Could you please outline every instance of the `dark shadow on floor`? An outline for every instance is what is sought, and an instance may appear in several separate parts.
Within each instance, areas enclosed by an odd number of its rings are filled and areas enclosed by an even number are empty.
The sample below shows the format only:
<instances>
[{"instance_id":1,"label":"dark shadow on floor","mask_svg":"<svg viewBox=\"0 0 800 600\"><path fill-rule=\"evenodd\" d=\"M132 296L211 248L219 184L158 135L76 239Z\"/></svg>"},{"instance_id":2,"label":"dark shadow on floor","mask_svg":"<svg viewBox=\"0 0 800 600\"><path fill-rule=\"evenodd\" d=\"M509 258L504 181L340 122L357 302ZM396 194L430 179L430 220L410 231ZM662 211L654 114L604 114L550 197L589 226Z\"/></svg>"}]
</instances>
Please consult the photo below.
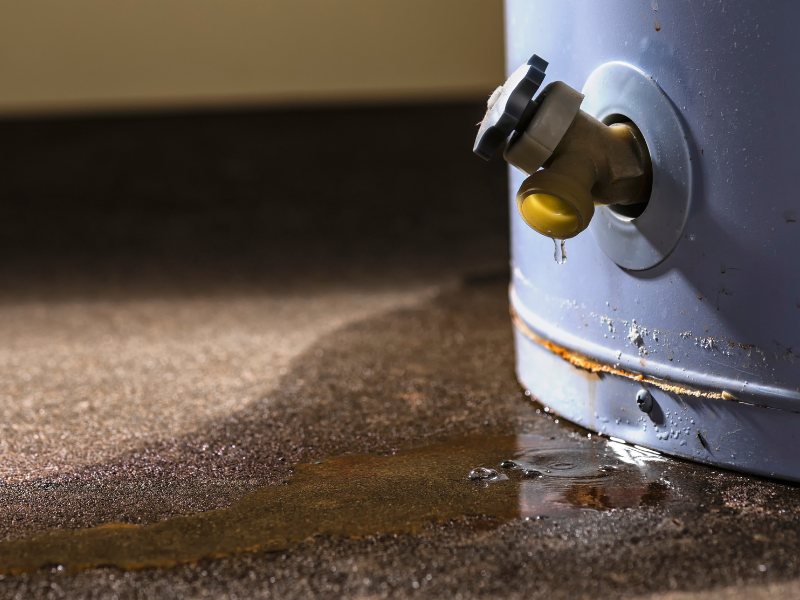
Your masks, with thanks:
<instances>
[{"instance_id":1,"label":"dark shadow on floor","mask_svg":"<svg viewBox=\"0 0 800 600\"><path fill-rule=\"evenodd\" d=\"M206 424L187 436L122 451L116 461L71 471L62 469L59 475L33 482L5 487L6 515L2 522L5 537L54 528L86 527L106 522L144 523L230 504L248 491L267 484L278 484L291 474L291 465L343 454L370 452L386 453L467 434L513 434L523 430L535 414L516 382L513 369L513 351L505 285L493 283L486 285L472 285L448 292L421 307L403 310L351 325L327 336L294 361L291 368L274 389L266 390L263 398L240 411Z\"/></svg>"}]
</instances>

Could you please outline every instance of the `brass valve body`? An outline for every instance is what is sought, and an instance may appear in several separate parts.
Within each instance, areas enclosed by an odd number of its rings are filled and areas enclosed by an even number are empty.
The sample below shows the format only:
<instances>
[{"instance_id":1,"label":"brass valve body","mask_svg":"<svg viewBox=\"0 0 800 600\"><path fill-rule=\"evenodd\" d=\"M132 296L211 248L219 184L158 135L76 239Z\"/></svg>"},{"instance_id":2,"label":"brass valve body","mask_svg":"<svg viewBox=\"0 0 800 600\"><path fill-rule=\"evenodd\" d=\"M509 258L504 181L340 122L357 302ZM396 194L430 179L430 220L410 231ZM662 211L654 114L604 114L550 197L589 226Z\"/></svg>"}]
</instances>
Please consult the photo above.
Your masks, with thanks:
<instances>
[{"instance_id":1,"label":"brass valve body","mask_svg":"<svg viewBox=\"0 0 800 600\"><path fill-rule=\"evenodd\" d=\"M522 184L516 198L519 212L528 225L544 235L560 239L567 239L575 236L587 228L594 213L594 205L628 205L647 202L652 184L652 170L649 152L642 134L633 123L627 122L606 125L584 112L579 110L566 132L541 169L529 176Z\"/></svg>"}]
</instances>

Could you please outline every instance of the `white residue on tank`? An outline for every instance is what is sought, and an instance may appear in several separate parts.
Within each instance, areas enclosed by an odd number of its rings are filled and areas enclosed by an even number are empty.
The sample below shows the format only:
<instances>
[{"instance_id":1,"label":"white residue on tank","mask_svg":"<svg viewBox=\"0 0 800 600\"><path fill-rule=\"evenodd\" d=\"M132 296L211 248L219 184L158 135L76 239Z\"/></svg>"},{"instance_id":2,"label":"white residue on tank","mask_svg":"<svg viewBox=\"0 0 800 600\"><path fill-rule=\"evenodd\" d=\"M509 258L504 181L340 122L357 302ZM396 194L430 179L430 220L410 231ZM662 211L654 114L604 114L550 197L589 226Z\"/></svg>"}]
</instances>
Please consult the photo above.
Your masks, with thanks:
<instances>
[{"instance_id":1,"label":"white residue on tank","mask_svg":"<svg viewBox=\"0 0 800 600\"><path fill-rule=\"evenodd\" d=\"M577 309L582 307L585 308L585 305L580 304L574 300L563 300L560 305L561 309L568 308Z\"/></svg>"},{"instance_id":2,"label":"white residue on tank","mask_svg":"<svg viewBox=\"0 0 800 600\"><path fill-rule=\"evenodd\" d=\"M609 332L614 333L616 330L614 326L614 321L610 317L604 316L600 316L600 321L601 325L607 326Z\"/></svg>"},{"instance_id":3,"label":"white residue on tank","mask_svg":"<svg viewBox=\"0 0 800 600\"><path fill-rule=\"evenodd\" d=\"M709 350L713 350L716 346L715 340L711 337L702 338L698 339L697 344L704 349Z\"/></svg>"},{"instance_id":4,"label":"white residue on tank","mask_svg":"<svg viewBox=\"0 0 800 600\"><path fill-rule=\"evenodd\" d=\"M646 335L646 330L638 326L635 320L633 320L629 329L627 337L632 344L638 348L640 355L645 355L648 353L645 347L643 335Z\"/></svg>"}]
</instances>

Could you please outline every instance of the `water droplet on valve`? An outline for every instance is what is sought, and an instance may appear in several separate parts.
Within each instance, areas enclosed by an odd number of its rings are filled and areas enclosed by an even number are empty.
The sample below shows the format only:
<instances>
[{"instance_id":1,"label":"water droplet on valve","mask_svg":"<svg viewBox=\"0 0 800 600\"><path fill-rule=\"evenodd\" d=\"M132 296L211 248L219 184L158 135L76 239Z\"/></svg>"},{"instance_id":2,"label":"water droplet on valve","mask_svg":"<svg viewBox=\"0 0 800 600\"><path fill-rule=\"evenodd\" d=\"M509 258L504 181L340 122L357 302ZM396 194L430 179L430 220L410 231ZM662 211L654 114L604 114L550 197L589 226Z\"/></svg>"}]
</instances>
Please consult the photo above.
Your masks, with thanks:
<instances>
[{"instance_id":1,"label":"water droplet on valve","mask_svg":"<svg viewBox=\"0 0 800 600\"><path fill-rule=\"evenodd\" d=\"M564 264L567 260L567 256L565 246L565 240L561 240L553 238L555 249L554 256L556 263L560 264Z\"/></svg>"}]
</instances>

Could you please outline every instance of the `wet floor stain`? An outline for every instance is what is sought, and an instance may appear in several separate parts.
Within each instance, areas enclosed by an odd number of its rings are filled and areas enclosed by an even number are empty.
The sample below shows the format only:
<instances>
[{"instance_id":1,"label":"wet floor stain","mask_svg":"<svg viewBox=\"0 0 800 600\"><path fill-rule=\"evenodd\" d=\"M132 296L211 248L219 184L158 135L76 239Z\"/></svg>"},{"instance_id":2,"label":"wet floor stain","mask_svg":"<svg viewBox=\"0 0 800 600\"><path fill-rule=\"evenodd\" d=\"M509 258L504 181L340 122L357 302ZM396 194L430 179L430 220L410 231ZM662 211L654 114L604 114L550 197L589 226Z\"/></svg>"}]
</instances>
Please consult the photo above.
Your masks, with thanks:
<instances>
[{"instance_id":1,"label":"wet floor stain","mask_svg":"<svg viewBox=\"0 0 800 600\"><path fill-rule=\"evenodd\" d=\"M682 463L666 459L650 451L604 439L578 437L554 439L539 435L465 437L386 455L371 454L336 457L310 465L299 465L284 485L268 486L249 494L232 507L142 526L109 524L85 530L50 533L33 538L0 543L0 571L6 573L32 570L45 565L58 565L77 570L101 565L134 568L170 565L255 550L279 550L314 536L356 538L374 534L417 533L428 524L479 516L483 527L493 527L514 519L571 517L587 510L633 509L666 503L676 494L674 474L680 476Z\"/></svg>"}]
</instances>

